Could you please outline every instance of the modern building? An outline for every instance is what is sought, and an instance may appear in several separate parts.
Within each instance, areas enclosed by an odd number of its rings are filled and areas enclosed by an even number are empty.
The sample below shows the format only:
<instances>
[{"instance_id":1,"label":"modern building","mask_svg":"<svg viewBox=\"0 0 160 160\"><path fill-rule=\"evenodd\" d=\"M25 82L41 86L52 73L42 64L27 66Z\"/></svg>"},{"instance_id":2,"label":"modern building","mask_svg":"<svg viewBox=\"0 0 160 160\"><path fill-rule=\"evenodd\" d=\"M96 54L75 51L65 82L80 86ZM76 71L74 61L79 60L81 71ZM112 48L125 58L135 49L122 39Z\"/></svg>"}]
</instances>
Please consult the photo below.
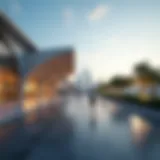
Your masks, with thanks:
<instances>
[{"instance_id":1,"label":"modern building","mask_svg":"<svg viewBox=\"0 0 160 160\"><path fill-rule=\"evenodd\" d=\"M92 87L93 83L92 76L89 70L86 69L84 70L78 74L77 78L76 83L77 88L83 91L87 91L88 90Z\"/></svg>"},{"instance_id":2,"label":"modern building","mask_svg":"<svg viewBox=\"0 0 160 160\"><path fill-rule=\"evenodd\" d=\"M36 52L37 51L37 47L35 47L31 41L14 25L4 13L0 12L0 102L10 101L14 101L15 100L19 97L20 85L20 76L19 65L17 57L18 54L25 54L26 52L31 54Z\"/></svg>"},{"instance_id":3,"label":"modern building","mask_svg":"<svg viewBox=\"0 0 160 160\"><path fill-rule=\"evenodd\" d=\"M67 77L73 72L74 66L74 56L73 58L74 51L71 47L58 48L47 50L39 50L32 41L27 38L24 34L5 14L0 12L0 102L1 104L5 103L18 101L24 99L24 106L32 106L31 103L35 103L35 99L38 101L43 100L48 101L52 99L56 94L56 87L60 81ZM30 98L30 103L28 102ZM34 99L33 102L31 99Z\"/></svg>"}]
</instances>

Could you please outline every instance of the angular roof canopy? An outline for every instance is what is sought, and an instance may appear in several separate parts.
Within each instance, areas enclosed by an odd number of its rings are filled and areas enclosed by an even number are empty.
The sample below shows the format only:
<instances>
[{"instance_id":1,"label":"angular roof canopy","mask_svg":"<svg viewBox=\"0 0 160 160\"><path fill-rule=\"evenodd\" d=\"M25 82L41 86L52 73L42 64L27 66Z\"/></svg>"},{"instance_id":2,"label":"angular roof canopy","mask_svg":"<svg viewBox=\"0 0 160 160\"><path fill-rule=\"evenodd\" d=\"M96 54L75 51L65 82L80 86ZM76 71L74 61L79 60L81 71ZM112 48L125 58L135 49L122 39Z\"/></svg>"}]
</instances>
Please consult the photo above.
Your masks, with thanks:
<instances>
[{"instance_id":1,"label":"angular roof canopy","mask_svg":"<svg viewBox=\"0 0 160 160\"><path fill-rule=\"evenodd\" d=\"M73 57L74 50L70 47L63 47L52 49L39 51L35 46L11 21L5 14L0 12L0 27L1 31L10 36L24 48L24 54L12 55L4 58L1 56L0 60L0 64L5 65L11 68L17 68L17 71L21 73L22 78L25 78L28 74L33 73L34 77L38 78L38 79L43 81L43 77L48 76L48 78L50 77L52 72L57 73L56 76L61 74L65 75L68 73L72 72L72 66L74 62Z\"/></svg>"},{"instance_id":2,"label":"angular roof canopy","mask_svg":"<svg viewBox=\"0 0 160 160\"><path fill-rule=\"evenodd\" d=\"M34 71L36 71L38 75L37 69L38 67L41 71L44 67L44 70L46 65L46 67L51 63L53 63L52 66L53 68L55 65L55 68L62 68L64 64L64 70L68 65L74 65L74 56L73 58L74 50L72 48L68 47L63 47L65 48L58 48L46 50L40 51L35 54L30 55L28 54L20 55L18 58L21 75L22 77L26 77L29 74ZM60 61L59 63L55 63L51 62L52 61L55 59L56 61L57 57ZM66 59L63 61L64 57ZM67 66L65 66L66 64Z\"/></svg>"}]
</instances>

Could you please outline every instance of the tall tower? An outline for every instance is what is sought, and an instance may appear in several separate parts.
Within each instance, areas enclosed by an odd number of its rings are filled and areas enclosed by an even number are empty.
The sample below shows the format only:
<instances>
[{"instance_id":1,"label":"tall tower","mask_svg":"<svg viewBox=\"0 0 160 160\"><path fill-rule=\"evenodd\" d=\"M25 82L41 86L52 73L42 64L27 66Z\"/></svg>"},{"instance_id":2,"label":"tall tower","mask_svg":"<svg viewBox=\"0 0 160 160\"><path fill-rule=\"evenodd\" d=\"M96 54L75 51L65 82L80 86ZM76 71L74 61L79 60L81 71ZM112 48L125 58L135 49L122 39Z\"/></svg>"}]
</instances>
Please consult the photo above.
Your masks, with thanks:
<instances>
[{"instance_id":1,"label":"tall tower","mask_svg":"<svg viewBox=\"0 0 160 160\"><path fill-rule=\"evenodd\" d=\"M90 88L91 88L93 82L92 81L92 76L89 70L85 69L78 75L77 80L77 87L82 90L85 91L86 91Z\"/></svg>"}]
</instances>

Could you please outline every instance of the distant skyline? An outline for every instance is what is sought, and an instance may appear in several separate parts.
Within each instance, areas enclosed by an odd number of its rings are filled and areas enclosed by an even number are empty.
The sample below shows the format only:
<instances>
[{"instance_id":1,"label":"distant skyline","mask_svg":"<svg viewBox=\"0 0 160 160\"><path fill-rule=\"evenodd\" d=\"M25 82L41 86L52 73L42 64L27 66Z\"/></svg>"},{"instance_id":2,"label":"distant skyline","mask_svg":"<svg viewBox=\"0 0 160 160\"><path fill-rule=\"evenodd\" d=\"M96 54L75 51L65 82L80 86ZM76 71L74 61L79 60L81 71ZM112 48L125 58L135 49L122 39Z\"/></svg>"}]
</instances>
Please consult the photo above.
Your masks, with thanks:
<instances>
[{"instance_id":1,"label":"distant skyline","mask_svg":"<svg viewBox=\"0 0 160 160\"><path fill-rule=\"evenodd\" d=\"M92 73L93 77L96 81L102 81L117 73L122 74L129 74L131 71L132 65L137 62L143 60L148 60L154 65L160 66L160 10L160 0L109 0L111 1L103 0L47 0L0 0L0 9L4 11L37 45L38 47L42 48L71 45L76 49L76 60L77 64L76 68L78 72L86 68Z\"/></svg>"}]
</instances>

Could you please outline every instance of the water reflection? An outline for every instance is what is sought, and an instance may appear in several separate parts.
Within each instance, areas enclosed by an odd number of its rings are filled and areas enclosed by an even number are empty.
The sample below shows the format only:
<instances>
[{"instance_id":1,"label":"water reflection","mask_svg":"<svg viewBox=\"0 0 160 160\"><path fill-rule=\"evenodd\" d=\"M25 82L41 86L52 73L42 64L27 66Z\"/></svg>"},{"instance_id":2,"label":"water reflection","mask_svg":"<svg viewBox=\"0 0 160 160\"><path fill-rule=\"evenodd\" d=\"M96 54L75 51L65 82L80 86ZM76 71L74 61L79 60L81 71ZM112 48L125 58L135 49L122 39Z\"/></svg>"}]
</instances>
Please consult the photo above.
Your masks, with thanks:
<instances>
[{"instance_id":1,"label":"water reflection","mask_svg":"<svg viewBox=\"0 0 160 160\"><path fill-rule=\"evenodd\" d=\"M50 151L50 155L51 157L54 152L54 156L58 158L59 157L72 157L73 156L72 151L70 148L70 142L72 138L73 134L73 129L71 121L64 115L64 112L58 110L52 110L52 112L51 113L51 108L56 108L56 106L49 106L45 109L47 110L48 108L47 114L45 114L45 118L39 119L33 118L34 120L29 123L26 123L26 118L21 120L21 125L19 120L15 122L0 128L0 158L4 160L13 160L11 159L22 160L27 158L25 157L32 156L36 156L36 159L44 159L47 155L49 149ZM37 112L32 112L26 116L32 119L31 117L39 117L37 116ZM37 148L40 152L35 151L34 155L30 154L35 150L37 150ZM61 152L62 150L63 154L62 156ZM42 116L42 111L41 114Z\"/></svg>"},{"instance_id":2,"label":"water reflection","mask_svg":"<svg viewBox=\"0 0 160 160\"><path fill-rule=\"evenodd\" d=\"M110 123L112 124L110 130L116 126L116 132L119 132L118 136L119 134L120 136L120 128L125 128L125 132L127 133L124 140L125 142L130 141L130 146L129 144L128 148L132 149L132 154L130 152L130 155L134 155L132 157L136 156L135 159L137 159L144 160L142 159L148 160L152 159L155 160L159 160L160 154L160 127L159 122L160 118L158 118L158 113L155 114L152 110L148 110L142 109L138 106L127 105L123 103L118 103L114 102L115 105L107 101L106 102L106 108L110 108L105 111L109 111L111 115L112 119ZM126 151L128 149L124 147L125 146L123 146ZM115 137L113 143L116 143L114 142L116 138ZM115 134L113 131L113 135ZM131 141L129 140L131 137Z\"/></svg>"},{"instance_id":3,"label":"water reflection","mask_svg":"<svg viewBox=\"0 0 160 160\"><path fill-rule=\"evenodd\" d=\"M129 122L130 122L131 133L133 141L133 144L135 144L135 146L139 154L141 160L142 159L149 160L151 159L158 160L160 156L159 148L160 146L160 139L159 134L160 136L160 130L159 126L155 125L155 123L151 123L153 122L149 119L142 117L144 116L138 115L131 115L130 118Z\"/></svg>"},{"instance_id":4,"label":"water reflection","mask_svg":"<svg viewBox=\"0 0 160 160\"><path fill-rule=\"evenodd\" d=\"M95 129L96 127L96 125L97 121L96 123L97 119L96 108L91 108L90 115L89 124L91 128L91 129Z\"/></svg>"},{"instance_id":5,"label":"water reflection","mask_svg":"<svg viewBox=\"0 0 160 160\"><path fill-rule=\"evenodd\" d=\"M129 160L138 159L136 160L150 159L157 160L160 156L159 147L160 149L160 134L159 125L151 114L146 113L136 109L132 106L126 106L117 102L98 100L96 103L95 107L90 107L86 98L85 97L81 98L82 102L75 98L70 96L68 103L63 108L51 104L44 108L43 107L38 110L26 115L29 117L35 116L35 120L29 122L32 123L26 123L26 119L19 121L17 121L13 124L0 129L0 159L3 155L3 160L10 160L15 158L17 160L24 159L29 155L28 159L49 159L85 159L89 160L94 159L96 160L101 159L111 159L116 160L120 159ZM12 156L4 157L10 154ZM18 145L16 145L18 141Z\"/></svg>"},{"instance_id":6,"label":"water reflection","mask_svg":"<svg viewBox=\"0 0 160 160\"><path fill-rule=\"evenodd\" d=\"M131 134L133 138L133 143L140 144L144 143L146 140L148 136L152 129L152 125L146 120L142 117L137 115L130 115L129 119Z\"/></svg>"}]
</instances>

